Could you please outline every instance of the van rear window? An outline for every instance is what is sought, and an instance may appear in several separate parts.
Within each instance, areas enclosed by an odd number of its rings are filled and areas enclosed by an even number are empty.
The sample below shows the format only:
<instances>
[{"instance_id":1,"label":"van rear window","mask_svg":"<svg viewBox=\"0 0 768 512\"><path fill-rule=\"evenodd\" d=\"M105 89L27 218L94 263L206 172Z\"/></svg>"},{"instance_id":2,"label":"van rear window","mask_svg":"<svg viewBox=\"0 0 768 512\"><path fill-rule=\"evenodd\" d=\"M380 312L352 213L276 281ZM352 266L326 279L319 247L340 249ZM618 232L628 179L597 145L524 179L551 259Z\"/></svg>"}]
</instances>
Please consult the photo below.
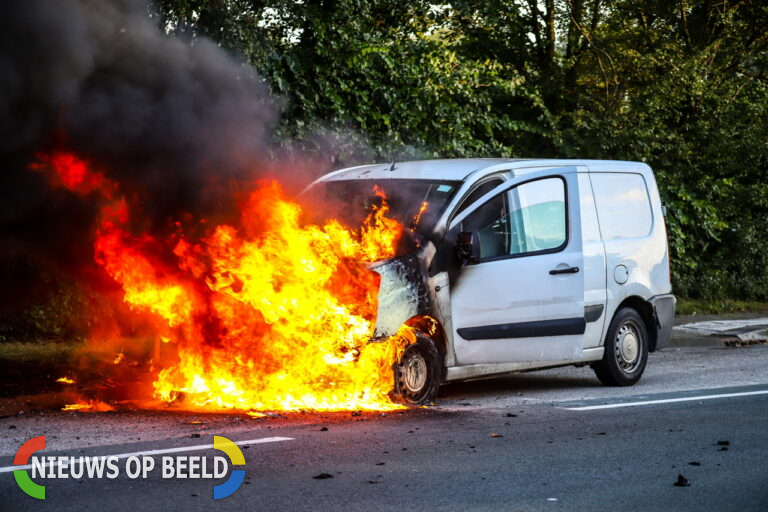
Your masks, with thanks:
<instances>
[{"instance_id":1,"label":"van rear window","mask_svg":"<svg viewBox=\"0 0 768 512\"><path fill-rule=\"evenodd\" d=\"M600 229L604 240L620 238L634 238L647 236L650 232L652 227L652 215L650 201L645 181L641 174L629 173L590 173L598 214Z\"/></svg>"}]
</instances>

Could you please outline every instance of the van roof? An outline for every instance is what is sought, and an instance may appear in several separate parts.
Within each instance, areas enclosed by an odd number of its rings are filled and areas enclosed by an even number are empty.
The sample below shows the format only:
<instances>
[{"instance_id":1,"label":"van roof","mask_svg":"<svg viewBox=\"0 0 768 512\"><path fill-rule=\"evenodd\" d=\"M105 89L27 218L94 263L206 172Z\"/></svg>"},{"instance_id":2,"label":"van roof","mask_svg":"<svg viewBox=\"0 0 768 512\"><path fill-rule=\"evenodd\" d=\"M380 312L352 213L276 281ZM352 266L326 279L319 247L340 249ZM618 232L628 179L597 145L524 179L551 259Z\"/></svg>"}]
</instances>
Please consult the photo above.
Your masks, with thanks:
<instances>
[{"instance_id":1,"label":"van roof","mask_svg":"<svg viewBox=\"0 0 768 512\"><path fill-rule=\"evenodd\" d=\"M332 172L322 177L316 181L336 181L369 179L374 180L397 179L412 179L461 181L465 180L472 174L484 171L494 171L502 168L510 170L535 167L584 165L592 167L609 165L625 167L646 167L643 163L624 161L564 159L530 159L468 158L462 159L428 160L373 164L347 168Z\"/></svg>"}]
</instances>

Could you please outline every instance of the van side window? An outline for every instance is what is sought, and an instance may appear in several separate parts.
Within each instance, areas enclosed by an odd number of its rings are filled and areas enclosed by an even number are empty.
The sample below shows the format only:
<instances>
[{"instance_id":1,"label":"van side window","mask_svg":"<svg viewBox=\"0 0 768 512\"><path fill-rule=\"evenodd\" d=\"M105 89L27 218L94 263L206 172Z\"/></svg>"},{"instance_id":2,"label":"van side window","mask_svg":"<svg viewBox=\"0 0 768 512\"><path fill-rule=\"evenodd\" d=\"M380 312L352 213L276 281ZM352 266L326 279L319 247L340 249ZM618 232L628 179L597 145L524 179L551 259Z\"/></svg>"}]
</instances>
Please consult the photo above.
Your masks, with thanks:
<instances>
[{"instance_id":1,"label":"van side window","mask_svg":"<svg viewBox=\"0 0 768 512\"><path fill-rule=\"evenodd\" d=\"M457 215L484 195L492 190L504 181L500 178L493 178L481 184L470 193L464 200L454 214L454 216Z\"/></svg>"},{"instance_id":2,"label":"van side window","mask_svg":"<svg viewBox=\"0 0 768 512\"><path fill-rule=\"evenodd\" d=\"M650 233L652 226L652 215L649 196L643 175L634 173L590 173L591 180L594 193L601 233L604 240L643 237Z\"/></svg>"},{"instance_id":3,"label":"van side window","mask_svg":"<svg viewBox=\"0 0 768 512\"><path fill-rule=\"evenodd\" d=\"M565 183L561 178L548 178L527 183L511 189L510 194L511 210L512 242L510 254L522 254L555 249L563 245L566 241Z\"/></svg>"},{"instance_id":4,"label":"van side window","mask_svg":"<svg viewBox=\"0 0 768 512\"><path fill-rule=\"evenodd\" d=\"M508 224L508 214L506 202L506 194L502 193L494 197L472 213L462 222L462 231L472 231L478 233L480 242L480 259L491 258L507 254L509 245L510 235Z\"/></svg>"},{"instance_id":5,"label":"van side window","mask_svg":"<svg viewBox=\"0 0 768 512\"><path fill-rule=\"evenodd\" d=\"M526 183L513 188L509 192L496 196L465 219L462 226L462 231L474 231L478 233L480 244L480 260L510 255L520 255L555 250L563 246L567 240L566 229L565 185L561 178L547 178Z\"/></svg>"}]
</instances>

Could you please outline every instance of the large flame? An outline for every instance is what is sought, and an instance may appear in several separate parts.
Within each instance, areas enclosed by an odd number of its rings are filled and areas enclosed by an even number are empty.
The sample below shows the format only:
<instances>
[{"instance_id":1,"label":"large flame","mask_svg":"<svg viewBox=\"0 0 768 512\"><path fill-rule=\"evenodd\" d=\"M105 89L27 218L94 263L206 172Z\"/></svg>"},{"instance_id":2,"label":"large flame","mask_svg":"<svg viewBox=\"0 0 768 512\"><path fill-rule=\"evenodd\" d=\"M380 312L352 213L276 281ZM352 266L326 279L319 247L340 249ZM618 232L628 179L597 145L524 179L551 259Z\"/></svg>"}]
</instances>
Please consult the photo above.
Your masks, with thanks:
<instances>
[{"instance_id":1,"label":"large flame","mask_svg":"<svg viewBox=\"0 0 768 512\"><path fill-rule=\"evenodd\" d=\"M163 342L163 357L153 361L155 396L165 401L207 408L234 408L248 410L337 410L366 409L385 410L400 407L391 401L392 365L408 338L408 332L382 343L368 343L374 328L379 278L365 263L393 256L403 226L386 216L389 208L382 190L375 190L382 200L359 228L351 229L334 220L321 225L302 224L300 204L288 199L277 182L258 183L243 206L239 223L212 227L203 238L194 241L180 232L167 240L128 231L130 211L125 201L116 194L117 186L69 152L39 156L43 164L54 171L56 183L82 194L101 192L105 202L100 218L95 246L95 261L124 289L124 300L137 310L152 313L154 336Z\"/></svg>"}]
</instances>

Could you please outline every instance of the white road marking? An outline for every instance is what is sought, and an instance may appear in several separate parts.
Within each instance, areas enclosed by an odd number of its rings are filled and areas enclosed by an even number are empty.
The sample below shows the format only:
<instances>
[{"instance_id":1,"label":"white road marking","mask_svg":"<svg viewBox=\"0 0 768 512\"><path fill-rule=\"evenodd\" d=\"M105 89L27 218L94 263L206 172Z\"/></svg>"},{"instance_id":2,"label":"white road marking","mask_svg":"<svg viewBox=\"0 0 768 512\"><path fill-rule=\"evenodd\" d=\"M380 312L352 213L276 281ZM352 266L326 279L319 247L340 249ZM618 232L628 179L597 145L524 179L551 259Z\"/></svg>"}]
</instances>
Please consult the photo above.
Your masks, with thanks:
<instances>
[{"instance_id":1,"label":"white road marking","mask_svg":"<svg viewBox=\"0 0 768 512\"><path fill-rule=\"evenodd\" d=\"M119 459L128 458L134 456L150 456L191 451L206 450L215 448L213 444L179 447L164 449L151 450L111 455L94 455L88 457L97 458L102 458L115 457ZM235 445L247 445L286 441L292 440L295 438L283 437L270 437L264 438L234 442ZM9 472L19 470L32 469L32 464L18 465L4 467L0 467L0 473ZM50 465L46 461L45 466ZM76 458L75 463L80 461ZM79 456L74 457L79 458Z\"/></svg>"},{"instance_id":2,"label":"white road marking","mask_svg":"<svg viewBox=\"0 0 768 512\"><path fill-rule=\"evenodd\" d=\"M728 398L746 396L768 394L768 390L760 390L756 391L719 394L695 396L666 399L652 400L633 402L628 402L590 406L572 407L562 407L562 409L577 411L597 410L648 405L692 401L706 400L722 398Z\"/></svg>"}]
</instances>

